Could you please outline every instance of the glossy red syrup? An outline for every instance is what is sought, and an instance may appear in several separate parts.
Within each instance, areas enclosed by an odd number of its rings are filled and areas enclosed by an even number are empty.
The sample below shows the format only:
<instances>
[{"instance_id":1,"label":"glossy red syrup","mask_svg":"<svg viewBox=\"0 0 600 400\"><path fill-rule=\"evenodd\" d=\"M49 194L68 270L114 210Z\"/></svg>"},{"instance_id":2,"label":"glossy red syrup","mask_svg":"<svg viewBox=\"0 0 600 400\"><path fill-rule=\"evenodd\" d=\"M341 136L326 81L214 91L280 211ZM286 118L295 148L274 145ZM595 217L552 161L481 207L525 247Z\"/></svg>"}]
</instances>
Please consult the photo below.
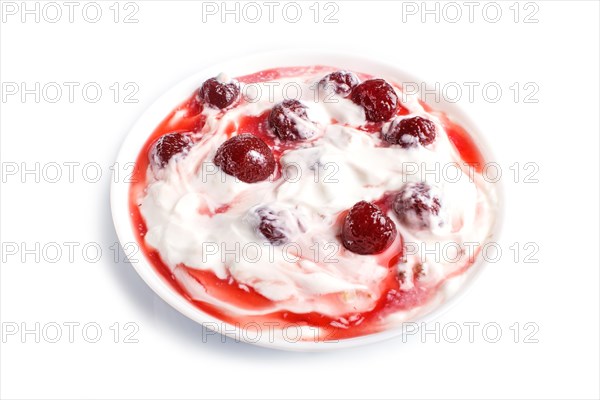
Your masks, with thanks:
<instances>
[{"instance_id":1,"label":"glossy red syrup","mask_svg":"<svg viewBox=\"0 0 600 400\"><path fill-rule=\"evenodd\" d=\"M144 238L147 228L139 209L137 201L143 194L147 185L146 173L149 165L148 154L154 141L164 134L176 132L201 132L205 122L202 112L202 105L197 102L195 94L170 113L151 134L138 155L129 194L129 205L132 222L139 244L145 256L173 289L203 311L229 324L243 328L249 323L260 325L264 332L269 332L275 323L276 328L284 328L290 325L307 325L320 328L321 336L305 338L304 340L335 340L365 335L384 329L383 320L390 313L411 309L428 301L436 291L437 287L423 288L416 279L412 290L400 291L400 278L393 268L403 255L403 241L400 235L386 252L374 256L381 265L388 267L389 273L381 284L382 294L372 311L333 318L317 313L298 314L286 311L279 311L257 316L231 314L211 304L193 299L180 284L155 250L146 245ZM241 286L231 277L222 280L209 271L202 271L179 265L205 289L210 297L221 300L237 307L259 311L268 309L276 304L250 288ZM475 166L478 172L483 166L483 157L468 133L441 113L436 113L440 118L451 140L464 162ZM238 121L237 132L254 134L266 142L272 150L277 161L287 150L295 148L298 144L277 142L268 131L267 121L269 112L256 116L245 116ZM271 69L237 78L241 83L255 83L319 72L327 73L336 69L317 65L316 67L294 67ZM385 212L389 211L394 193L389 193L374 202ZM361 129L373 133L381 129L381 123L370 123ZM407 115L409 110L401 106L397 109L397 115ZM339 213L337 222L340 227L346 213ZM214 212L223 213L228 211L228 205ZM365 74L358 74L362 81L371 77ZM233 126L226 131L232 135L237 129ZM455 274L464 273L468 265ZM432 109L426 105L427 111Z\"/></svg>"},{"instance_id":2,"label":"glossy red syrup","mask_svg":"<svg viewBox=\"0 0 600 400\"><path fill-rule=\"evenodd\" d=\"M458 152L461 158L465 163L473 168L477 173L481 173L484 167L485 162L484 158L473 139L465 129L461 126L449 119L447 115L441 112L433 112L440 120L450 140Z\"/></svg>"}]
</instances>

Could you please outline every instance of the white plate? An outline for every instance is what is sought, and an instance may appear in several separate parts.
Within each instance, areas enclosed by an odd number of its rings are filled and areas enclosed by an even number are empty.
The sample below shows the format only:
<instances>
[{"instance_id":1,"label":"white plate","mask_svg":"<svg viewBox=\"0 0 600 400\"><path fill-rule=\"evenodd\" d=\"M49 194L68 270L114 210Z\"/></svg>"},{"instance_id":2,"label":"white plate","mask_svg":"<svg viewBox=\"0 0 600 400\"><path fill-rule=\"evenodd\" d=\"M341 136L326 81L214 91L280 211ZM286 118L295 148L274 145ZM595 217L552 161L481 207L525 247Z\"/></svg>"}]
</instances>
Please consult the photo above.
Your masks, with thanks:
<instances>
[{"instance_id":1,"label":"white plate","mask_svg":"<svg viewBox=\"0 0 600 400\"><path fill-rule=\"evenodd\" d=\"M314 65L327 65L361 72L397 82L423 82L393 66L352 55L325 53L310 51L285 51L259 54L239 59L234 59L205 69L182 81L158 99L139 119L124 140L117 159L120 166L135 161L143 145L160 122L208 78L215 76L221 72L225 72L230 76L241 76L276 67ZM219 333L242 340L246 337L240 329L212 317L196 307L173 289L162 277L144 256L138 256L136 261L131 263L142 278L158 295L177 310L191 319L212 329L218 327ZM315 351L349 347L371 343L402 335L404 326L399 326L371 335L328 342L303 341L291 342L263 335L257 340L249 343L272 348L299 351ZM111 206L114 225L121 244L137 243L129 211L129 184L113 179L111 189ZM455 121L467 129L487 160L493 159L478 129L472 122L455 104L446 102L441 95L441 102L435 104L434 108L445 112ZM451 308L473 283L484 266L480 256L475 264L470 268L460 289L456 294L438 307L415 322L426 322L438 317ZM496 183L499 209L491 240L497 240L501 219L502 193L501 187ZM248 334L253 340L255 335Z\"/></svg>"}]
</instances>

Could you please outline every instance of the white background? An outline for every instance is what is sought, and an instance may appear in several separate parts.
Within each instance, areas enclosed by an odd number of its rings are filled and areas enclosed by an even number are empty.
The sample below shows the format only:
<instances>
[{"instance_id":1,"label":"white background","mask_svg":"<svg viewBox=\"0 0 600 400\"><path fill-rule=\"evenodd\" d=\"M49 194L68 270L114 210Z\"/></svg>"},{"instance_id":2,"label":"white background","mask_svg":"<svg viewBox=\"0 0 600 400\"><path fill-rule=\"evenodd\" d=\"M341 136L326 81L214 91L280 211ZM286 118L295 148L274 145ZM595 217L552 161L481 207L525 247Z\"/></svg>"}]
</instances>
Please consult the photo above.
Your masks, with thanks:
<instances>
[{"instance_id":1,"label":"white background","mask_svg":"<svg viewBox=\"0 0 600 400\"><path fill-rule=\"evenodd\" d=\"M19 173L2 177L1 242L29 246L78 241L72 262L66 253L55 264L46 256L36 262L35 255L8 254L3 246L0 289L2 326L0 390L1 398L243 398L323 397L346 398L599 398L598 152L599 148L599 3L537 1L536 23L522 22L535 6L516 5L521 11L516 24L513 2L498 2L503 13L498 23L486 22L479 4L470 23L466 6L461 1L462 19L455 23L403 13L402 2L338 2L337 23L314 23L310 3L302 3L303 17L298 23L286 22L276 8L275 22L235 23L232 16L223 25L215 15L202 22L202 2L138 1L137 23L114 23L111 2L100 2L104 14L98 24L84 21L79 4L71 24L64 5L62 20L56 23L4 14L0 33L1 81L34 84L78 82L74 103L69 102L66 89L58 103L15 95L2 99L0 115L2 169L54 162L79 162L72 184L65 175L57 184ZM414 335L405 342L400 338L364 347L334 352L301 354L268 350L204 334L201 327L171 309L148 288L127 263L113 261L116 239L109 207L110 169L124 136L143 110L174 84L211 63L260 51L296 47L352 52L391 63L432 83L495 82L504 90L499 102L486 101L478 89L472 102L464 92L458 104L478 123L502 166L506 197L506 218L501 239L503 258L489 266L467 297L438 322L460 324L464 329L459 343ZM5 333L13 326L33 328L36 322L48 327L54 322L63 326L63 337L56 343L30 335ZM470 344L464 322L498 323L503 333L498 343L489 343L479 328ZM114 102L111 84L132 82L138 85L137 103ZM532 162L539 166L538 183L525 183L522 173L515 184L511 164ZM103 175L97 184L82 179L81 166L91 161L100 164ZM99 261L87 263L80 252L84 243L97 242L104 251ZM96 81L104 91L97 104L82 99L81 86ZM87 343L80 328L88 322L98 323L104 333L98 343ZM127 321L137 324L136 343L124 343L124 325ZM522 86L530 81L537 85L536 103L526 103ZM524 262L526 242L538 244L537 263ZM539 326L534 343L525 343L526 322ZM71 344L64 323L79 322ZM516 261L509 247L517 241L522 249ZM113 323L119 322L121 335L114 344ZM517 82L521 89L516 103L510 86ZM514 335L514 322L520 324L517 344Z\"/></svg>"}]
</instances>

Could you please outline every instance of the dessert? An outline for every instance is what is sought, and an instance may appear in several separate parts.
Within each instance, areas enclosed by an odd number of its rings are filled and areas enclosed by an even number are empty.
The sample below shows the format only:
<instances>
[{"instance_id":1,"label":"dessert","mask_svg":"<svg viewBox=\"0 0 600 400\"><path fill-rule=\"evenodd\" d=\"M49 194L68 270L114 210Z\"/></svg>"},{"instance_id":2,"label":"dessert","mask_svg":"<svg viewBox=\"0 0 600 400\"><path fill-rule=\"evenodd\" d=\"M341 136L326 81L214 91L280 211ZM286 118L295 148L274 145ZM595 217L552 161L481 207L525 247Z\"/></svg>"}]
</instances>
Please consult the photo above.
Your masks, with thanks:
<instances>
[{"instance_id":1,"label":"dessert","mask_svg":"<svg viewBox=\"0 0 600 400\"><path fill-rule=\"evenodd\" d=\"M406 96L396 82L356 71L348 71L326 66L276 68L234 78L222 74L203 81L149 136L138 157L129 196L133 227L145 256L171 287L202 311L234 326L264 326L265 330L282 329L291 323L304 328L302 340L325 340L349 338L378 332L424 315L453 295L477 258L481 247L491 234L495 216L495 187L480 175L485 161L470 135L447 116L412 96ZM431 248L445 249L432 257Z\"/></svg>"}]
</instances>

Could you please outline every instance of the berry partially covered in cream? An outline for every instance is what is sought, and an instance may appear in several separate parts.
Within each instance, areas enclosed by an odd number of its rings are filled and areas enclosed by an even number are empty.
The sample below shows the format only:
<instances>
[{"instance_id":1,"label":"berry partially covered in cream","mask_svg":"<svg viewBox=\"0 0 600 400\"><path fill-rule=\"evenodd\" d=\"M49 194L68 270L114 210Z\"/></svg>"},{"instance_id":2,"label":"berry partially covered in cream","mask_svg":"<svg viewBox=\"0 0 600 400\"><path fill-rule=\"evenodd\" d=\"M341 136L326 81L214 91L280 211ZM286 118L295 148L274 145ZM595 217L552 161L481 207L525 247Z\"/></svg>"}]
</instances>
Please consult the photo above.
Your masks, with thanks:
<instances>
[{"instance_id":1,"label":"berry partially covered in cream","mask_svg":"<svg viewBox=\"0 0 600 400\"><path fill-rule=\"evenodd\" d=\"M416 116L417 117L403 118L397 118L386 128L382 135L383 140L391 144L397 144L404 148L409 148L419 145L426 146L430 144L435 140L436 134L436 129L435 124L431 121L422 117Z\"/></svg>"},{"instance_id":2,"label":"berry partially covered in cream","mask_svg":"<svg viewBox=\"0 0 600 400\"><path fill-rule=\"evenodd\" d=\"M301 228L301 223L291 210L283 208L278 208L274 205L261 205L251 209L249 213L248 220L255 228L259 237L256 239L264 238L272 244L276 246L288 243L296 238Z\"/></svg>"},{"instance_id":3,"label":"berry partially covered in cream","mask_svg":"<svg viewBox=\"0 0 600 400\"><path fill-rule=\"evenodd\" d=\"M353 88L359 84L359 80L355 73L345 71L336 71L326 75L319 82L319 87L328 93L332 92L344 97L348 95L352 92Z\"/></svg>"},{"instance_id":4,"label":"berry partially covered in cream","mask_svg":"<svg viewBox=\"0 0 600 400\"><path fill-rule=\"evenodd\" d=\"M431 227L439 227L443 226L444 222L440 215L441 201L439 195L427 183L421 182L415 183L408 183L404 185L400 191L395 197L393 207L400 220L407 228L419 230L428 229Z\"/></svg>"},{"instance_id":5,"label":"berry partially covered in cream","mask_svg":"<svg viewBox=\"0 0 600 400\"><path fill-rule=\"evenodd\" d=\"M159 167L165 167L170 160L176 156L181 157L185 156L193 144L190 136L178 133L171 133L163 136L157 139L153 145L151 150L150 157L153 164Z\"/></svg>"},{"instance_id":6,"label":"berry partially covered in cream","mask_svg":"<svg viewBox=\"0 0 600 400\"><path fill-rule=\"evenodd\" d=\"M227 76L222 74L214 78L211 78L204 82L198 92L198 96L202 103L206 104L219 109L224 109L230 106L239 99L240 92L239 83L234 80L229 80Z\"/></svg>"},{"instance_id":7,"label":"berry partially covered in cream","mask_svg":"<svg viewBox=\"0 0 600 400\"><path fill-rule=\"evenodd\" d=\"M274 106L270 113L268 121L272 131L279 139L291 141L308 139L314 135L316 128L313 122L309 120L307 113L307 107L298 100L284 100Z\"/></svg>"},{"instance_id":8,"label":"berry partially covered in cream","mask_svg":"<svg viewBox=\"0 0 600 400\"><path fill-rule=\"evenodd\" d=\"M432 110L413 96L405 95L393 81L329 67L313 66L271 69L238 78L209 78L160 125L141 151L130 193L131 209L138 239L148 259L172 286L201 310L231 324L254 323L281 328L290 323L317 330L319 339L345 338L369 334L423 315L453 295L476 258L479 247L467 247L465 243L485 243L495 222L495 187L482 178L480 166L484 161L469 135L445 115ZM419 250L448 245L457 252L451 257L431 257ZM456 166L451 179L430 172L444 170L446 166ZM297 97L288 99L285 91L271 88L297 87ZM312 333L303 339L313 340Z\"/></svg>"}]
</instances>

